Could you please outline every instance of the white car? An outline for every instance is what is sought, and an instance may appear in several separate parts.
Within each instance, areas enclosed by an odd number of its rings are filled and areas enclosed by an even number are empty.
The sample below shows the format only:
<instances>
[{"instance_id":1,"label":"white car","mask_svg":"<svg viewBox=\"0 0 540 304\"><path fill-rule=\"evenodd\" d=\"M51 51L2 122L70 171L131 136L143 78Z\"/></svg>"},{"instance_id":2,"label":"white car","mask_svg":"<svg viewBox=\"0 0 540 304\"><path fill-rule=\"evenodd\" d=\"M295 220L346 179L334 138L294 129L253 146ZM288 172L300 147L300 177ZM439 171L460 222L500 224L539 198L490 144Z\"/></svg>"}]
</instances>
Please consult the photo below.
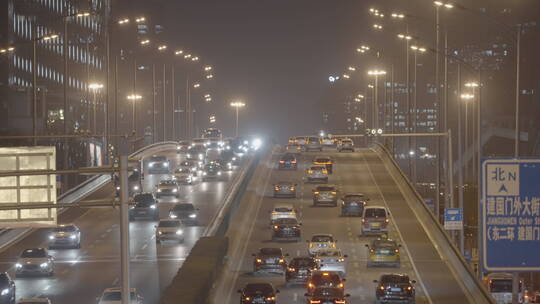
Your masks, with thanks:
<instances>
[{"instance_id":1,"label":"white car","mask_svg":"<svg viewBox=\"0 0 540 304\"><path fill-rule=\"evenodd\" d=\"M191 185L193 182L194 178L194 174L191 168L181 167L174 170L174 177L177 181L178 182L183 184L187 184Z\"/></svg>"},{"instance_id":2,"label":"white car","mask_svg":"<svg viewBox=\"0 0 540 304\"><path fill-rule=\"evenodd\" d=\"M338 152L347 151L355 152L354 151L354 142L350 139L347 138L340 140L337 146L337 148Z\"/></svg>"},{"instance_id":3,"label":"white car","mask_svg":"<svg viewBox=\"0 0 540 304\"><path fill-rule=\"evenodd\" d=\"M22 252L18 260L15 265L16 276L29 275L45 275L52 276L54 273L54 268L53 257L49 255L47 250L44 248L34 248L30 249L27 249Z\"/></svg>"},{"instance_id":4,"label":"white car","mask_svg":"<svg viewBox=\"0 0 540 304\"><path fill-rule=\"evenodd\" d=\"M98 298L98 304L122 304L121 296L122 298L122 292L120 288L108 288L103 291L102 296ZM143 304L143 299L137 292L135 288L130 288L130 304Z\"/></svg>"},{"instance_id":5,"label":"white car","mask_svg":"<svg viewBox=\"0 0 540 304\"><path fill-rule=\"evenodd\" d=\"M325 166L310 166L306 171L306 179L308 183L313 182L317 182L328 183L328 171Z\"/></svg>"},{"instance_id":6,"label":"white car","mask_svg":"<svg viewBox=\"0 0 540 304\"><path fill-rule=\"evenodd\" d=\"M281 218L292 218L297 219L297 214L296 210L293 205L294 204L278 203L280 204L275 204L271 212L270 217L270 222L272 226L274 222L274 221Z\"/></svg>"},{"instance_id":7,"label":"white car","mask_svg":"<svg viewBox=\"0 0 540 304\"><path fill-rule=\"evenodd\" d=\"M338 272L343 278L346 274L346 263L345 258L347 258L347 255L343 255L340 249L334 248L336 249L322 249L317 251L315 255L315 260L319 265L321 271L329 271Z\"/></svg>"},{"instance_id":8,"label":"white car","mask_svg":"<svg viewBox=\"0 0 540 304\"><path fill-rule=\"evenodd\" d=\"M51 304L51 301L47 298L22 298L16 303L19 304Z\"/></svg>"},{"instance_id":9,"label":"white car","mask_svg":"<svg viewBox=\"0 0 540 304\"><path fill-rule=\"evenodd\" d=\"M175 240L181 243L185 242L184 241L184 227L181 220L177 219L160 219L158 225L155 226L156 230L156 243L161 243L161 241L170 240Z\"/></svg>"},{"instance_id":10,"label":"white car","mask_svg":"<svg viewBox=\"0 0 540 304\"><path fill-rule=\"evenodd\" d=\"M336 244L337 240L335 240L331 234L316 234L312 236L311 240L307 240L308 246L308 252L310 256L315 256L318 251L321 250L329 249L333 249L337 248Z\"/></svg>"}]
</instances>

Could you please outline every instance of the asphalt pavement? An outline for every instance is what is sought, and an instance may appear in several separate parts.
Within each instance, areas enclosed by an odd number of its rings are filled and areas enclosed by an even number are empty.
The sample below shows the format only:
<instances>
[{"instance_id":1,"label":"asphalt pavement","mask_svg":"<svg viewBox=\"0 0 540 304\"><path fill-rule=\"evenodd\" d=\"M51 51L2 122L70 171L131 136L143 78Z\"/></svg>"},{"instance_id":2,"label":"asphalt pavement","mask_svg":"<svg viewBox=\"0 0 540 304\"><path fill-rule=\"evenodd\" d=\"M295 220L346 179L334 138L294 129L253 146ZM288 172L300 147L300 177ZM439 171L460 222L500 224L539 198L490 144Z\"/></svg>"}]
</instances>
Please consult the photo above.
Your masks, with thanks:
<instances>
[{"instance_id":1,"label":"asphalt pavement","mask_svg":"<svg viewBox=\"0 0 540 304\"><path fill-rule=\"evenodd\" d=\"M82 248L50 250L49 252L55 259L55 274L51 277L32 277L16 278L17 298L48 297L55 303L94 303L105 288L116 287L120 285L120 247L119 210L108 207L86 209L72 208L60 216L59 223L68 223L73 222L81 229ZM182 244L167 242L156 246L154 221L134 221L130 223L131 273L131 283L145 299L144 303L158 303L161 292L165 289L182 264L186 256L218 209L222 199L226 193L230 181L234 172L225 174L219 181L201 182L199 178L193 185L181 186L181 199L163 198L159 200L160 218L168 217L168 210L177 202L190 202L199 208L199 226L190 226L185 229L185 240ZM7 271L15 278L14 265L23 249L47 246L49 229L40 229L33 232L15 244L0 253L0 271ZM90 195L87 199L113 198L115 190L110 184ZM167 176L145 174L143 189L150 192L158 182ZM173 151L166 151L157 155L166 155L174 168L184 157Z\"/></svg>"},{"instance_id":2,"label":"asphalt pavement","mask_svg":"<svg viewBox=\"0 0 540 304\"><path fill-rule=\"evenodd\" d=\"M338 153L332 150L316 153L302 153L299 157L299 169L290 171L276 170L276 164L281 152L274 151L260 162L247 189L234 221L238 225L233 225L227 233L231 239L228 262L213 292L213 303L238 303L240 297L236 291L251 282L271 282L280 292L277 297L277 303L305 303L305 285L286 285L283 276L253 273L253 254L261 247L279 247L289 254L288 261L294 256L307 256L307 245L305 240L318 233L331 233L338 241L337 245L347 256L346 293L350 294L349 303L374 303L376 283L372 281L387 273L404 273L409 275L412 280L416 280L416 303L471 303L446 264L440 257L403 197L398 187L375 152L365 149L359 149L356 153ZM367 249L364 245L371 242L374 237L360 237L361 217L340 217L340 207L312 207L312 189L316 186L304 182L306 168L314 157L319 155L330 156L335 160L334 173L330 175L329 182L338 186L340 192L360 192L365 194L371 199L367 205L380 205L387 206L391 213L389 237L401 244L401 268L367 268ZM292 202L299 211L302 224L302 241L297 243L284 243L272 242L270 238L269 212L274 204L280 202ZM279 181L295 181L299 187L296 199L272 198L272 184Z\"/></svg>"}]
</instances>

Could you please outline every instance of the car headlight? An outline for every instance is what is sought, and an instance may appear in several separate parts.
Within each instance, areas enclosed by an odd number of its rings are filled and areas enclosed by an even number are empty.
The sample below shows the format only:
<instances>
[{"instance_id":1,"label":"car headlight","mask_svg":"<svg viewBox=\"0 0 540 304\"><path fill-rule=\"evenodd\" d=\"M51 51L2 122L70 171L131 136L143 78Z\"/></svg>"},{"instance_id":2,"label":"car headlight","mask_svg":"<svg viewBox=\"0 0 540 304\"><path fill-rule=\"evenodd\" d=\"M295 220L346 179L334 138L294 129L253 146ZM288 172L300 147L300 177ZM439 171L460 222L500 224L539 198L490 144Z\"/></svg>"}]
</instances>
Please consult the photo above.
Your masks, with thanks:
<instances>
[{"instance_id":1,"label":"car headlight","mask_svg":"<svg viewBox=\"0 0 540 304\"><path fill-rule=\"evenodd\" d=\"M191 214L190 213L189 218L196 218L197 215L195 214Z\"/></svg>"},{"instance_id":2,"label":"car headlight","mask_svg":"<svg viewBox=\"0 0 540 304\"><path fill-rule=\"evenodd\" d=\"M41 268L45 268L49 266L49 263L47 262L43 262L45 263L41 263L40 266Z\"/></svg>"},{"instance_id":3,"label":"car headlight","mask_svg":"<svg viewBox=\"0 0 540 304\"><path fill-rule=\"evenodd\" d=\"M162 231L158 231L158 235L161 235L162 233Z\"/></svg>"},{"instance_id":4,"label":"car headlight","mask_svg":"<svg viewBox=\"0 0 540 304\"><path fill-rule=\"evenodd\" d=\"M226 148L226 150L230 150L231 149L230 145L227 145Z\"/></svg>"},{"instance_id":5,"label":"car headlight","mask_svg":"<svg viewBox=\"0 0 540 304\"><path fill-rule=\"evenodd\" d=\"M73 240L76 239L77 236L75 235L71 235L70 238L71 239Z\"/></svg>"},{"instance_id":6,"label":"car headlight","mask_svg":"<svg viewBox=\"0 0 540 304\"><path fill-rule=\"evenodd\" d=\"M223 173L220 171L218 171L217 174L219 176Z\"/></svg>"},{"instance_id":7,"label":"car headlight","mask_svg":"<svg viewBox=\"0 0 540 304\"><path fill-rule=\"evenodd\" d=\"M3 296L9 294L9 289L5 288L7 289L3 289L1 292L2 297Z\"/></svg>"},{"instance_id":8,"label":"car headlight","mask_svg":"<svg viewBox=\"0 0 540 304\"><path fill-rule=\"evenodd\" d=\"M194 167L193 168L192 166L191 171L196 171L198 169Z\"/></svg>"},{"instance_id":9,"label":"car headlight","mask_svg":"<svg viewBox=\"0 0 540 304\"><path fill-rule=\"evenodd\" d=\"M180 150L181 148L182 147L178 146L177 145L176 150Z\"/></svg>"},{"instance_id":10,"label":"car headlight","mask_svg":"<svg viewBox=\"0 0 540 304\"><path fill-rule=\"evenodd\" d=\"M149 207L152 209L156 209L156 205L154 204Z\"/></svg>"},{"instance_id":11,"label":"car headlight","mask_svg":"<svg viewBox=\"0 0 540 304\"><path fill-rule=\"evenodd\" d=\"M177 217L178 216L174 214L170 214L169 217L173 219L176 219Z\"/></svg>"},{"instance_id":12,"label":"car headlight","mask_svg":"<svg viewBox=\"0 0 540 304\"><path fill-rule=\"evenodd\" d=\"M232 157L232 161L236 161L236 157Z\"/></svg>"},{"instance_id":13,"label":"car headlight","mask_svg":"<svg viewBox=\"0 0 540 304\"><path fill-rule=\"evenodd\" d=\"M183 230L177 230L176 233L176 235L182 235L183 234Z\"/></svg>"},{"instance_id":14,"label":"car headlight","mask_svg":"<svg viewBox=\"0 0 540 304\"><path fill-rule=\"evenodd\" d=\"M203 172L203 175L206 176L207 174L207 172Z\"/></svg>"},{"instance_id":15,"label":"car headlight","mask_svg":"<svg viewBox=\"0 0 540 304\"><path fill-rule=\"evenodd\" d=\"M162 165L165 167L169 167L169 162L168 164L167 162Z\"/></svg>"},{"instance_id":16,"label":"car headlight","mask_svg":"<svg viewBox=\"0 0 540 304\"><path fill-rule=\"evenodd\" d=\"M201 161L203 159L203 155L201 154L198 155L198 156Z\"/></svg>"},{"instance_id":17,"label":"car headlight","mask_svg":"<svg viewBox=\"0 0 540 304\"><path fill-rule=\"evenodd\" d=\"M22 264L18 263L16 263L15 266L17 268L22 268Z\"/></svg>"},{"instance_id":18,"label":"car headlight","mask_svg":"<svg viewBox=\"0 0 540 304\"><path fill-rule=\"evenodd\" d=\"M133 188L133 190L139 190L139 186L135 185Z\"/></svg>"},{"instance_id":19,"label":"car headlight","mask_svg":"<svg viewBox=\"0 0 540 304\"><path fill-rule=\"evenodd\" d=\"M162 192L162 190L161 189L157 189L157 192Z\"/></svg>"},{"instance_id":20,"label":"car headlight","mask_svg":"<svg viewBox=\"0 0 540 304\"><path fill-rule=\"evenodd\" d=\"M50 235L49 238L51 240L55 239L55 236L54 235Z\"/></svg>"},{"instance_id":21,"label":"car headlight","mask_svg":"<svg viewBox=\"0 0 540 304\"><path fill-rule=\"evenodd\" d=\"M148 165L151 169L154 165L154 163L149 163Z\"/></svg>"},{"instance_id":22,"label":"car headlight","mask_svg":"<svg viewBox=\"0 0 540 304\"><path fill-rule=\"evenodd\" d=\"M187 156L187 158L191 158L191 154L188 153Z\"/></svg>"},{"instance_id":23,"label":"car headlight","mask_svg":"<svg viewBox=\"0 0 540 304\"><path fill-rule=\"evenodd\" d=\"M116 186L116 190L120 190L120 186Z\"/></svg>"},{"instance_id":24,"label":"car headlight","mask_svg":"<svg viewBox=\"0 0 540 304\"><path fill-rule=\"evenodd\" d=\"M175 188L171 191L174 193L176 193L178 190L179 189Z\"/></svg>"}]
</instances>

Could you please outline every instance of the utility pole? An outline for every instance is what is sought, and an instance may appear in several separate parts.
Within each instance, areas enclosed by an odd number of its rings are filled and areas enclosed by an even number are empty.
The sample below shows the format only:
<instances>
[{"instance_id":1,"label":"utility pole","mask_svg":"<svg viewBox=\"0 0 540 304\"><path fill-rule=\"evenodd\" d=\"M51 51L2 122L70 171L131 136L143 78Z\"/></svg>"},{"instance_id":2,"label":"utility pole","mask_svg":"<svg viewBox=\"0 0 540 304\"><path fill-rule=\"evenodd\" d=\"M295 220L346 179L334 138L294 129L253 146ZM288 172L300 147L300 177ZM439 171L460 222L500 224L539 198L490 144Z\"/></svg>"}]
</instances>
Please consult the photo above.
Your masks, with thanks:
<instances>
[{"instance_id":1,"label":"utility pole","mask_svg":"<svg viewBox=\"0 0 540 304\"><path fill-rule=\"evenodd\" d=\"M515 103L515 138L514 157L517 159L519 156L520 130L520 120L519 103L520 91L519 93L520 87L520 54L521 34L522 26L520 23L517 30L516 53L516 80Z\"/></svg>"},{"instance_id":2,"label":"utility pole","mask_svg":"<svg viewBox=\"0 0 540 304\"><path fill-rule=\"evenodd\" d=\"M129 236L129 209L128 180L128 158L125 154L120 157L120 187L121 191L120 215L121 248L121 276L122 304L130 304L130 255Z\"/></svg>"},{"instance_id":3,"label":"utility pole","mask_svg":"<svg viewBox=\"0 0 540 304\"><path fill-rule=\"evenodd\" d=\"M162 114L163 120L163 141L166 141L166 112L165 114L166 106L166 66L167 65L163 64L163 105L162 109L163 115Z\"/></svg>"},{"instance_id":4,"label":"utility pole","mask_svg":"<svg viewBox=\"0 0 540 304\"><path fill-rule=\"evenodd\" d=\"M33 145L36 146L37 144L37 139L35 136L37 136L37 63L37 44L38 40L37 33L37 22L34 22L32 29L33 33L32 38L33 38L33 42L32 77L32 135L34 136L33 140ZM66 81L68 79L64 78Z\"/></svg>"},{"instance_id":5,"label":"utility pole","mask_svg":"<svg viewBox=\"0 0 540 304\"><path fill-rule=\"evenodd\" d=\"M156 141L156 132L157 134L156 125L156 79L155 68L155 64L152 64L152 131L153 143L157 142Z\"/></svg>"},{"instance_id":6,"label":"utility pole","mask_svg":"<svg viewBox=\"0 0 540 304\"><path fill-rule=\"evenodd\" d=\"M176 116L176 112L175 83L175 73L174 62L171 68L171 91L172 111L172 140L175 141L176 139L175 120Z\"/></svg>"}]
</instances>

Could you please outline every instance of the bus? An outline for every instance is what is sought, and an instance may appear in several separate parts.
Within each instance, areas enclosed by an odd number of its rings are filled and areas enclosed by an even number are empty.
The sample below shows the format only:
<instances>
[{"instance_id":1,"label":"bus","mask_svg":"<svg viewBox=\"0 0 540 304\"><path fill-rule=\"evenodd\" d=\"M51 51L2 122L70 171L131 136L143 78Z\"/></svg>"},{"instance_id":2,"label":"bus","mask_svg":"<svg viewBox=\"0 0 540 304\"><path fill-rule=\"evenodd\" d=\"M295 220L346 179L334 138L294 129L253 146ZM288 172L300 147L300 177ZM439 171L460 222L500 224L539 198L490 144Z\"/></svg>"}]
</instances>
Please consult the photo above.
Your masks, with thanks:
<instances>
[{"instance_id":1,"label":"bus","mask_svg":"<svg viewBox=\"0 0 540 304\"><path fill-rule=\"evenodd\" d=\"M513 277L511 273L491 273L484 277L484 282L488 290L497 304L512 304L512 283ZM521 279L519 282L519 303L524 303L524 293L523 282Z\"/></svg>"},{"instance_id":2,"label":"bus","mask_svg":"<svg viewBox=\"0 0 540 304\"><path fill-rule=\"evenodd\" d=\"M217 139L221 140L222 138L222 134L220 130L216 128L208 128L203 131L202 137L208 139Z\"/></svg>"}]
</instances>

